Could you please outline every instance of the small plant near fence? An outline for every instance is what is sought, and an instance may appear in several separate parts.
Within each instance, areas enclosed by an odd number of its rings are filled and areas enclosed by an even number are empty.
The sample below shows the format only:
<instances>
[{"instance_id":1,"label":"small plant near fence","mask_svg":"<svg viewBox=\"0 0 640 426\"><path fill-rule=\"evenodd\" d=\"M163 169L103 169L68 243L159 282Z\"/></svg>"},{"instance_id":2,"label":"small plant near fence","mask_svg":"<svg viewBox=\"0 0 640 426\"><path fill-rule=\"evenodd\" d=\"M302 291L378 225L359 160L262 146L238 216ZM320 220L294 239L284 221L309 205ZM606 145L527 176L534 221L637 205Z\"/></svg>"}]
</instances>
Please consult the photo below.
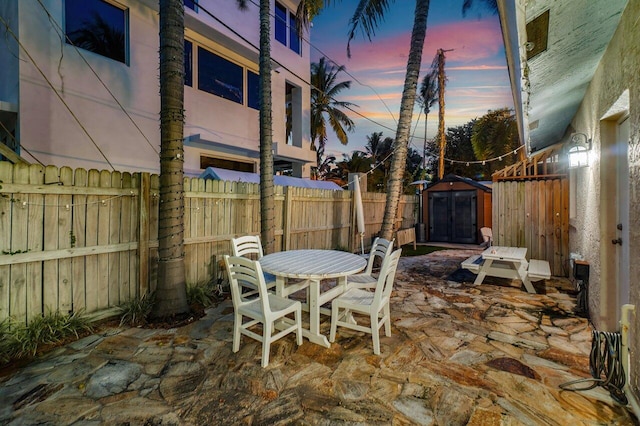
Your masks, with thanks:
<instances>
[{"instance_id":1,"label":"small plant near fence","mask_svg":"<svg viewBox=\"0 0 640 426\"><path fill-rule=\"evenodd\" d=\"M125 325L125 324L134 327L147 325L149 316L150 315L155 301L155 293L147 293L140 297L131 299L118 306L120 313L120 326Z\"/></svg>"},{"instance_id":2,"label":"small plant near fence","mask_svg":"<svg viewBox=\"0 0 640 426\"><path fill-rule=\"evenodd\" d=\"M36 316L27 324L8 318L0 322L0 364L4 364L10 361L35 356L43 346L54 345L70 337L79 338L81 334L92 331L90 320L81 313L63 314L58 311L41 316Z\"/></svg>"}]
</instances>

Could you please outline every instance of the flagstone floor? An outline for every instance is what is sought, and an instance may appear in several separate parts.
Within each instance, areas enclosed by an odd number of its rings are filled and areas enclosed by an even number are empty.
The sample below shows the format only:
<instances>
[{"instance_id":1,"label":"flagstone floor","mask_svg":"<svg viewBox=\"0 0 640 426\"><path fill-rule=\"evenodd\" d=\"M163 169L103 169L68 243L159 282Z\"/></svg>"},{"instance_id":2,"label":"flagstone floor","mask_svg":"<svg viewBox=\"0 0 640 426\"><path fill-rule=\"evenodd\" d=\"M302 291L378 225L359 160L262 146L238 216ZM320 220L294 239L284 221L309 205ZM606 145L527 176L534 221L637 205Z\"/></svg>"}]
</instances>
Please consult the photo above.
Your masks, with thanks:
<instances>
[{"instance_id":1,"label":"flagstone floor","mask_svg":"<svg viewBox=\"0 0 640 426\"><path fill-rule=\"evenodd\" d=\"M573 314L575 300L569 280L553 279L536 286L542 294L529 294L519 287L520 281L495 280L479 286L447 279L474 250L444 250L423 256L401 259L392 300L392 337L381 337L381 356L373 355L370 335L339 329L336 342L328 349L306 342L298 348L292 335L273 343L269 367L260 368L260 344L244 337L238 354L231 353L232 307L229 300L208 311L205 317L191 325L175 329L113 328L58 349L10 375L0 378L0 424L5 425L107 425L288 425L638 425L630 411L614 402L600 386L588 391L566 391L558 387L564 382L590 377L588 356L591 345L591 330L588 321ZM329 320L322 326L328 335Z\"/></svg>"}]
</instances>

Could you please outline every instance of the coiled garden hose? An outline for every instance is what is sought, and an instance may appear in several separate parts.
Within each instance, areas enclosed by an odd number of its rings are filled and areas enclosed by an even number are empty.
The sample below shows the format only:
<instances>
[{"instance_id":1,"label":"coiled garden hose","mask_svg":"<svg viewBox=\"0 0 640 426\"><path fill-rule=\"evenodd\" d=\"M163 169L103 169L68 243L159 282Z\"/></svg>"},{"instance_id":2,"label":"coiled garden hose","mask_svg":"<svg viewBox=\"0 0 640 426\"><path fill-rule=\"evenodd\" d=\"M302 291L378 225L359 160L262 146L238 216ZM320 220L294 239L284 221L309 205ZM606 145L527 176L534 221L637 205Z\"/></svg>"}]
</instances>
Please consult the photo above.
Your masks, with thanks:
<instances>
[{"instance_id":1,"label":"coiled garden hose","mask_svg":"<svg viewBox=\"0 0 640 426\"><path fill-rule=\"evenodd\" d=\"M601 332L593 330L592 335L592 345L590 355L590 370L592 378L576 380L561 384L560 388L564 390L581 391L585 391L600 386L608 390L612 398L618 403L622 405L627 405L628 401L623 391L626 380L620 357L621 345L621 334L618 332ZM580 384L589 384L584 387L579 387Z\"/></svg>"}]
</instances>

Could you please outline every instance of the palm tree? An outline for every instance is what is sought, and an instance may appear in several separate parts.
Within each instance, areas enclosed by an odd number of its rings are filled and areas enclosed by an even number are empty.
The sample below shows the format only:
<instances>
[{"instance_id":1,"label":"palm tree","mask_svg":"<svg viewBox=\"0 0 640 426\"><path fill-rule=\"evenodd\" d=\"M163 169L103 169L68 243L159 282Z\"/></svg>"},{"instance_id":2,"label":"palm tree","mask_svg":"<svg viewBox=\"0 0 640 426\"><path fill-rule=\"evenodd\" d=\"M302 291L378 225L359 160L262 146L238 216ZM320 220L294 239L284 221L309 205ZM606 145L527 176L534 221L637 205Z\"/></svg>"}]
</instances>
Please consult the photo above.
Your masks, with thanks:
<instances>
[{"instance_id":1,"label":"palm tree","mask_svg":"<svg viewBox=\"0 0 640 426\"><path fill-rule=\"evenodd\" d=\"M153 316L159 317L185 313L189 311L186 294L184 255L184 205L183 172L184 151L183 145L184 101L184 12L182 0L159 0L160 28L160 89L161 101L160 122L161 128L160 187L158 269L158 279Z\"/></svg>"},{"instance_id":2,"label":"palm tree","mask_svg":"<svg viewBox=\"0 0 640 426\"><path fill-rule=\"evenodd\" d=\"M393 230L400 196L402 192L402 182L405 169L410 130L413 110L415 103L419 71L426 34L429 0L415 0L416 4L405 79L395 140L394 149L387 190L387 194L383 221L380 236L386 239L392 239ZM350 23L351 27L347 44L347 53L350 54L350 42L355 36L357 30L361 30L370 40L380 22L384 21L384 16L393 0L359 0ZM311 5L305 5L305 11L318 13L322 6L320 0L302 0ZM464 0L463 11L467 10L475 2L472 0ZM497 0L481 0L490 6ZM329 0L324 0L325 6L333 2Z\"/></svg>"},{"instance_id":3,"label":"palm tree","mask_svg":"<svg viewBox=\"0 0 640 426\"><path fill-rule=\"evenodd\" d=\"M387 187L387 193L384 213L380 236L390 240L392 236L400 198L405 168L412 117L415 101L423 48L426 35L429 0L416 0L416 5L406 72L401 102L400 111ZM355 12L350 22L351 27L346 51L350 53L350 41L355 37L355 33L359 29L370 39L379 23L383 20L384 14L389 10L390 0L361 0L358 4Z\"/></svg>"},{"instance_id":4,"label":"palm tree","mask_svg":"<svg viewBox=\"0 0 640 426\"><path fill-rule=\"evenodd\" d=\"M320 165L320 151L324 152L324 148L327 138L327 119L338 139L345 146L348 142L347 132L353 131L354 122L340 109L355 106L351 103L336 100L337 95L342 91L350 88L351 81L345 81L337 82L338 74L344 71L344 66L337 67L326 62L326 57L321 57L319 63L311 63L311 107L310 118L311 124L310 133L312 146L317 152L317 164Z\"/></svg>"},{"instance_id":5,"label":"palm tree","mask_svg":"<svg viewBox=\"0 0 640 426\"><path fill-rule=\"evenodd\" d=\"M423 158L422 165L423 169L422 174L423 174L422 179L426 177L427 138L427 128L428 116L433 106L438 99L438 93L437 76L435 72L432 70L425 75L419 88L417 101L425 115L424 141L423 148Z\"/></svg>"},{"instance_id":6,"label":"palm tree","mask_svg":"<svg viewBox=\"0 0 640 426\"><path fill-rule=\"evenodd\" d=\"M259 9L260 32L259 43L260 47L259 58L259 84L260 88L259 99L260 157L260 198L261 236L265 253L273 253L275 249L275 196L273 158L272 112L271 87L270 20L270 0L260 0ZM238 8L244 11L247 7L247 0L236 0Z\"/></svg>"},{"instance_id":7,"label":"palm tree","mask_svg":"<svg viewBox=\"0 0 640 426\"><path fill-rule=\"evenodd\" d=\"M324 150L321 151L319 151L319 155L320 161L317 168L317 176L321 179L326 179L330 175L332 168L335 164L336 158L334 155L330 155L324 156Z\"/></svg>"},{"instance_id":8,"label":"palm tree","mask_svg":"<svg viewBox=\"0 0 640 426\"><path fill-rule=\"evenodd\" d=\"M270 32L270 8L271 0L260 0L260 32L259 73L260 87L259 102L260 108L259 112L260 140L260 184L261 236L266 254L275 252L275 196L273 158L271 75ZM236 0L240 7L246 7L246 0Z\"/></svg>"}]
</instances>

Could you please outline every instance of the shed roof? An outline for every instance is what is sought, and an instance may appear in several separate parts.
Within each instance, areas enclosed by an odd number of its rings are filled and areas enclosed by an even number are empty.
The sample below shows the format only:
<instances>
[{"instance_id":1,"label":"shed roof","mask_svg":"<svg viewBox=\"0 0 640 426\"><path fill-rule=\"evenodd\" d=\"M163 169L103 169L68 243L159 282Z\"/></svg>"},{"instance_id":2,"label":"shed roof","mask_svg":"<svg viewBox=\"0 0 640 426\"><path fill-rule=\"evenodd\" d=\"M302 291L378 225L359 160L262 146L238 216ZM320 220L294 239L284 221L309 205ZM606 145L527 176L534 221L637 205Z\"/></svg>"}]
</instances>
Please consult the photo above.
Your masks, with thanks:
<instances>
[{"instance_id":1,"label":"shed roof","mask_svg":"<svg viewBox=\"0 0 640 426\"><path fill-rule=\"evenodd\" d=\"M460 176L453 174L447 174L440 180L436 182L431 183L426 189L427 190L436 185L440 183L447 182L460 182L465 183L476 188L487 192L491 192L492 190L490 186L486 185L486 182L479 182L474 180L470 178Z\"/></svg>"}]
</instances>

